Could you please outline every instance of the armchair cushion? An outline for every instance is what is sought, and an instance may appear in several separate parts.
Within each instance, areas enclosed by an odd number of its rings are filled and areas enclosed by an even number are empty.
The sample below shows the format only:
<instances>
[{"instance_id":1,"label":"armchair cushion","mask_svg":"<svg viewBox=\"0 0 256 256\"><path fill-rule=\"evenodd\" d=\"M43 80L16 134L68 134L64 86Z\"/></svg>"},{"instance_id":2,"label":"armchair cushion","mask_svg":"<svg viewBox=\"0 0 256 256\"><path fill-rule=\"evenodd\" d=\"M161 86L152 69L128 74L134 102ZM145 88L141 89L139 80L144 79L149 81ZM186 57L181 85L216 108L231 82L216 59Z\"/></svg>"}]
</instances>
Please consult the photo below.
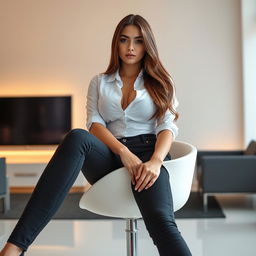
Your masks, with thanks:
<instances>
[{"instance_id":1,"label":"armchair cushion","mask_svg":"<svg viewBox=\"0 0 256 256\"><path fill-rule=\"evenodd\" d=\"M202 188L204 192L213 193L227 193L225 192L234 193L256 193L256 156L237 156L204 156L202 159Z\"/></svg>"},{"instance_id":2,"label":"armchair cushion","mask_svg":"<svg viewBox=\"0 0 256 256\"><path fill-rule=\"evenodd\" d=\"M245 150L236 150L224 151L219 150L219 151L198 151L197 168L197 173L199 189L204 193L256 193L256 154L245 155ZM252 145L250 147L250 154Z\"/></svg>"},{"instance_id":3,"label":"armchair cushion","mask_svg":"<svg viewBox=\"0 0 256 256\"><path fill-rule=\"evenodd\" d=\"M6 167L5 158L0 158L0 195L6 194Z\"/></svg>"},{"instance_id":4,"label":"armchair cushion","mask_svg":"<svg viewBox=\"0 0 256 256\"><path fill-rule=\"evenodd\" d=\"M256 155L256 141L252 140L249 144L244 153L246 155Z\"/></svg>"}]
</instances>

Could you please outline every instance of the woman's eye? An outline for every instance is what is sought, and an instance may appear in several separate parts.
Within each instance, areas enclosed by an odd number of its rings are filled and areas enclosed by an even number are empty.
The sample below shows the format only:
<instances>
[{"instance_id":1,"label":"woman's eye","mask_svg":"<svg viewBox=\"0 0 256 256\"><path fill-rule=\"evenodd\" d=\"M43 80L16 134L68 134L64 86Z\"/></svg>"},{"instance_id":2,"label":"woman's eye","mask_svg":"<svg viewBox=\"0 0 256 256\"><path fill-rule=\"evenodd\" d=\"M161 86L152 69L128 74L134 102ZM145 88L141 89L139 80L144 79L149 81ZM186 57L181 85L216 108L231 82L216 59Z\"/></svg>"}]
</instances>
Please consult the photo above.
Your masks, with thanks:
<instances>
[{"instance_id":1,"label":"woman's eye","mask_svg":"<svg viewBox=\"0 0 256 256\"><path fill-rule=\"evenodd\" d=\"M143 40L136 40L136 43L141 44L143 43Z\"/></svg>"},{"instance_id":2,"label":"woman's eye","mask_svg":"<svg viewBox=\"0 0 256 256\"><path fill-rule=\"evenodd\" d=\"M143 44L143 40L142 39L138 39L133 42L136 44ZM124 38L120 38L120 42L122 43L126 43L128 39Z\"/></svg>"}]
</instances>

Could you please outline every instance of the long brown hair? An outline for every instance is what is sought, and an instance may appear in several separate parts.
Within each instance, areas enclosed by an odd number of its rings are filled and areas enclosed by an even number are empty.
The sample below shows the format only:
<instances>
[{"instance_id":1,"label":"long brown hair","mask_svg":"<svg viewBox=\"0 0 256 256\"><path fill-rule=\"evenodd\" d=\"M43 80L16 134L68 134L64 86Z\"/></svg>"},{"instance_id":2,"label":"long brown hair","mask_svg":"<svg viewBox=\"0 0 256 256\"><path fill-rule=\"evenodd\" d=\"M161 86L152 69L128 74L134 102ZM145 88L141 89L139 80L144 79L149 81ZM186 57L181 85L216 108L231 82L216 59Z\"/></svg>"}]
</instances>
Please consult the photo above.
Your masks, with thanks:
<instances>
[{"instance_id":1,"label":"long brown hair","mask_svg":"<svg viewBox=\"0 0 256 256\"><path fill-rule=\"evenodd\" d=\"M145 54L142 60L143 74L144 81L144 85L154 102L156 106L156 111L152 117L153 118L162 119L165 113L169 109L175 116L175 120L177 120L179 116L178 112L173 108L174 101L174 97L175 89L173 80L170 75L163 66L159 58L158 51L156 45L154 36L151 28L149 24L142 16L130 14L122 19L117 26L113 36L111 50L111 55L109 65L107 69L103 74L112 74L116 72L119 68L121 63L118 53L118 47L121 33L126 25L134 25L138 27L141 31L145 46Z\"/></svg>"}]
</instances>

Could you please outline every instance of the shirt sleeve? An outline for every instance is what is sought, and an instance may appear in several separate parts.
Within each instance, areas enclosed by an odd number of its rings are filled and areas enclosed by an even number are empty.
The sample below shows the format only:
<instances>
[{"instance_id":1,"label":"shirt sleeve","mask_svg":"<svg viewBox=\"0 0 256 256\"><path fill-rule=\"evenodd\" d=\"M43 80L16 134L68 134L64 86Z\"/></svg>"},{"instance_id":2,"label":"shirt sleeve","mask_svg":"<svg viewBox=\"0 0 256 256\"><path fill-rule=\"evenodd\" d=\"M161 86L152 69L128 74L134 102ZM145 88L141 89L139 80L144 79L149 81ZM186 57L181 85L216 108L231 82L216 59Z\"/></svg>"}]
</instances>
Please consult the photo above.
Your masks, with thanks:
<instances>
[{"instance_id":1,"label":"shirt sleeve","mask_svg":"<svg viewBox=\"0 0 256 256\"><path fill-rule=\"evenodd\" d=\"M174 141L178 134L178 128L176 124L174 122L175 115L169 110L167 110L164 117L157 123L156 130L156 134L163 130L169 130L172 132L173 136L173 139ZM179 103L176 97L175 96L173 106L176 111L177 106L178 108Z\"/></svg>"},{"instance_id":2,"label":"shirt sleeve","mask_svg":"<svg viewBox=\"0 0 256 256\"><path fill-rule=\"evenodd\" d=\"M87 94L87 102L86 106L87 112L87 120L86 125L88 130L89 130L92 124L95 123L99 123L106 127L106 123L100 114L98 108L99 95L98 88L98 76L94 76L96 77L93 77L89 85L88 91Z\"/></svg>"}]
</instances>

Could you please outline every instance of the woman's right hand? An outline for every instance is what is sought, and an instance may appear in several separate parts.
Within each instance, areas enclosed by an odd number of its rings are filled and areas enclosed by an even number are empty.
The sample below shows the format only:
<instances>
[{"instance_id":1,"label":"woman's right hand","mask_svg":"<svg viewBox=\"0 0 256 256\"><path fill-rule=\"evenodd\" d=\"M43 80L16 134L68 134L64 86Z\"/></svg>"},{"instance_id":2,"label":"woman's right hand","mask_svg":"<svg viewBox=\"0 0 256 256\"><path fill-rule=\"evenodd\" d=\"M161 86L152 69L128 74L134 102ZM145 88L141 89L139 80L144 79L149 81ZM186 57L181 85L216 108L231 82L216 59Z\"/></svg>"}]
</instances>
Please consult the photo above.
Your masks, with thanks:
<instances>
[{"instance_id":1,"label":"woman's right hand","mask_svg":"<svg viewBox=\"0 0 256 256\"><path fill-rule=\"evenodd\" d=\"M135 179L137 171L139 167L142 162L140 159L127 148L125 147L119 154L121 160L124 166L125 167L126 167L131 177L132 183L134 186L135 184Z\"/></svg>"}]
</instances>

